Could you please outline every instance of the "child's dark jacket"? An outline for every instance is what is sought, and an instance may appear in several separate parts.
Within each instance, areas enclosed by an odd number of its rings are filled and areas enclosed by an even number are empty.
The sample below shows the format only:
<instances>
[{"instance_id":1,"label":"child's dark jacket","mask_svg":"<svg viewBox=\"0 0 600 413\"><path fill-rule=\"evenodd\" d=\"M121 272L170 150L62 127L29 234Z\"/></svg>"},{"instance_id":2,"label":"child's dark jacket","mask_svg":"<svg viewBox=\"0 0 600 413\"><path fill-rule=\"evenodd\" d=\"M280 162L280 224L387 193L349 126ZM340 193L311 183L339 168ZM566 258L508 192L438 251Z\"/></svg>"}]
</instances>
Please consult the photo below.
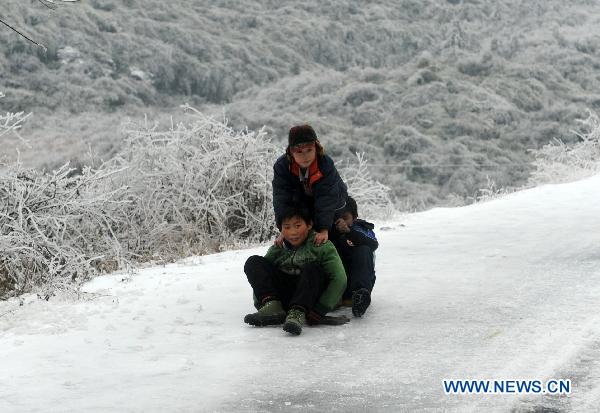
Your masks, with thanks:
<instances>
[{"instance_id":1,"label":"child's dark jacket","mask_svg":"<svg viewBox=\"0 0 600 413\"><path fill-rule=\"evenodd\" d=\"M338 249L344 248L347 240L351 241L354 246L359 246L366 245L374 252L378 247L378 243L374 231L374 225L361 219L355 219L349 233L341 233L337 231L333 231L332 240Z\"/></svg>"},{"instance_id":2,"label":"child's dark jacket","mask_svg":"<svg viewBox=\"0 0 600 413\"><path fill-rule=\"evenodd\" d=\"M314 229L318 231L331 228L333 224L335 213L345 206L347 194L347 187L339 175L332 159L328 155L318 156L309 169L309 176L308 185L310 194L307 193L299 177L300 172L299 167L294 161L290 161L286 155L281 155L274 164L273 191L273 200L276 222L279 223L285 208L298 203L314 207Z\"/></svg>"},{"instance_id":3,"label":"child's dark jacket","mask_svg":"<svg viewBox=\"0 0 600 413\"><path fill-rule=\"evenodd\" d=\"M278 269L284 273L292 275L298 275L302 267L309 263L317 263L323 270L329 280L327 287L316 304L314 310L323 315L335 308L345 290L347 281L344 267L335 247L332 242L329 241L318 247L314 245L315 232L312 230L307 239L301 246L294 250L286 242L282 248L275 245L271 246L264 257Z\"/></svg>"}]
</instances>

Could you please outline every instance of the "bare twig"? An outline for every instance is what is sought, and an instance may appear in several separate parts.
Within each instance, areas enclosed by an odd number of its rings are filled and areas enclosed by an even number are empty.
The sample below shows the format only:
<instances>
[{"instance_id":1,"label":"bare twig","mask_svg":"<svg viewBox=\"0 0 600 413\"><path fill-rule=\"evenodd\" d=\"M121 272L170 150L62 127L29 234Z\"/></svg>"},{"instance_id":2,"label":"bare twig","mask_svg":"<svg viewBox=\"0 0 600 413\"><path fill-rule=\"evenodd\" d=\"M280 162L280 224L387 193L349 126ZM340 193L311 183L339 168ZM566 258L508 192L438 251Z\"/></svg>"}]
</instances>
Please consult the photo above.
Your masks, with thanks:
<instances>
[{"instance_id":1,"label":"bare twig","mask_svg":"<svg viewBox=\"0 0 600 413\"><path fill-rule=\"evenodd\" d=\"M30 42L43 49L44 49L45 52L47 49L45 46L35 41L12 26L4 21L5 20L0 19L0 23L1 23L13 31Z\"/></svg>"},{"instance_id":2,"label":"bare twig","mask_svg":"<svg viewBox=\"0 0 600 413\"><path fill-rule=\"evenodd\" d=\"M64 3L66 4L79 2L81 0L39 0L37 1L47 8L53 10L57 8L60 4ZM1 23L28 41L43 49L45 53L48 49L42 44L39 43L23 33L11 25L4 21L5 20L0 19L0 23Z\"/></svg>"}]
</instances>

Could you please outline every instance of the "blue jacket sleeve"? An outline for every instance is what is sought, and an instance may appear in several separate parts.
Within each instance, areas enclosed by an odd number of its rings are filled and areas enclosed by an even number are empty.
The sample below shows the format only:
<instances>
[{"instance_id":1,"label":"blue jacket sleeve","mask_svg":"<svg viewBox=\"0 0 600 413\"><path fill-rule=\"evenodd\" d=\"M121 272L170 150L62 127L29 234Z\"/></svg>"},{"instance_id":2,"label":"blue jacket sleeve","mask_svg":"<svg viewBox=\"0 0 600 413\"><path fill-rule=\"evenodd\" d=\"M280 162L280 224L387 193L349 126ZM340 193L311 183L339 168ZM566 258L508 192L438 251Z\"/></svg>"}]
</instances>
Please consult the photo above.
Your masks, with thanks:
<instances>
[{"instance_id":1,"label":"blue jacket sleeve","mask_svg":"<svg viewBox=\"0 0 600 413\"><path fill-rule=\"evenodd\" d=\"M362 245L366 245L374 252L378 247L378 242L374 233L373 230L364 227L359 224L356 224L351 227L350 233L347 234L347 239L351 241L356 246Z\"/></svg>"}]
</instances>

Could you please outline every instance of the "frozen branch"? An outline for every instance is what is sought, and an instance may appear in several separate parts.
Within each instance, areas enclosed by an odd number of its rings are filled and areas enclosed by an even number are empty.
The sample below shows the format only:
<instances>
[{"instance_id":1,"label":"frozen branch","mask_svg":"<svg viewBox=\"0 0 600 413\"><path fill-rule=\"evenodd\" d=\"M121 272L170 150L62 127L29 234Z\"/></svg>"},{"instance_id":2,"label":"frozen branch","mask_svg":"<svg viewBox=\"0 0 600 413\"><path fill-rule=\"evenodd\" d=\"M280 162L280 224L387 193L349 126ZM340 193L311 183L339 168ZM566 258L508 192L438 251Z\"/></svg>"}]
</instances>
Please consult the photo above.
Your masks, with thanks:
<instances>
[{"instance_id":1,"label":"frozen branch","mask_svg":"<svg viewBox=\"0 0 600 413\"><path fill-rule=\"evenodd\" d=\"M47 49L43 44L39 43L2 19L0 19L0 23L7 27L16 33L21 37L25 39L31 43L41 48L46 52ZM39 3L48 8L53 10L57 8L59 5L79 2L81 0L38 0Z\"/></svg>"}]
</instances>

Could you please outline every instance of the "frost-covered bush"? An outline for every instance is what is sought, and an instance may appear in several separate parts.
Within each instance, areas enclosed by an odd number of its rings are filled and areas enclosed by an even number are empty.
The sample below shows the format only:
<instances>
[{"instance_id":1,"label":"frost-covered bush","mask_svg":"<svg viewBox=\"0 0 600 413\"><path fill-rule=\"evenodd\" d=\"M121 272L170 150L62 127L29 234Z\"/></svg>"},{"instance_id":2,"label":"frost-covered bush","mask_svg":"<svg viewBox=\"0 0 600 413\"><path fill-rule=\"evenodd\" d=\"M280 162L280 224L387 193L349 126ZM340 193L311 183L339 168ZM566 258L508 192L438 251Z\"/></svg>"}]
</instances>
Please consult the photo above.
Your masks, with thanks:
<instances>
[{"instance_id":1,"label":"frost-covered bush","mask_svg":"<svg viewBox=\"0 0 600 413\"><path fill-rule=\"evenodd\" d=\"M600 120L596 114L588 111L588 118L579 121L582 125L582 132L575 134L579 137L579 142L569 145L558 139L544 146L540 149L531 151L535 157L534 165L536 169L531 175L529 183L533 185L548 183L558 183L571 181L595 174L600 171Z\"/></svg>"},{"instance_id":2,"label":"frost-covered bush","mask_svg":"<svg viewBox=\"0 0 600 413\"><path fill-rule=\"evenodd\" d=\"M436 81L440 81L440 77L432 71L428 69L422 69L415 72L407 81L408 86L413 86L424 85ZM420 62L419 64L424 64Z\"/></svg>"},{"instance_id":3,"label":"frost-covered bush","mask_svg":"<svg viewBox=\"0 0 600 413\"><path fill-rule=\"evenodd\" d=\"M379 105L375 102L368 102L353 110L351 116L351 122L353 126L358 127L368 127L382 120L382 114Z\"/></svg>"},{"instance_id":4,"label":"frost-covered bush","mask_svg":"<svg viewBox=\"0 0 600 413\"><path fill-rule=\"evenodd\" d=\"M241 240L264 241L273 235L274 225L271 197L271 166L276 154L275 149L266 138L264 132L235 132L224 124L196 113L196 119L188 125L180 124L167 131L159 131L156 126L131 129L124 148L117 156L95 168L85 167L78 173L66 165L52 173L23 169L19 163L7 166L0 176L0 296L11 290L18 293L40 286L50 290L87 280L98 272L116 270L131 261L145 261L151 259L169 260L194 253L213 251L226 244L233 244ZM14 130L22 116L3 117L3 131Z\"/></svg>"},{"instance_id":5,"label":"frost-covered bush","mask_svg":"<svg viewBox=\"0 0 600 413\"><path fill-rule=\"evenodd\" d=\"M479 61L475 60L469 60L465 61L458 62L458 70L462 73L469 76L487 76L492 68L492 64L490 60Z\"/></svg>"},{"instance_id":6,"label":"frost-covered bush","mask_svg":"<svg viewBox=\"0 0 600 413\"><path fill-rule=\"evenodd\" d=\"M383 219L390 217L395 211L394 204L391 198L391 192L390 188L374 180L371 176L368 167L368 163L364 153L356 153L356 163L349 163L340 167L339 171L342 178L348 186L348 194L356 200L361 218L372 219L376 218Z\"/></svg>"},{"instance_id":7,"label":"frost-covered bush","mask_svg":"<svg viewBox=\"0 0 600 413\"><path fill-rule=\"evenodd\" d=\"M106 162L93 167L85 166L78 171L66 165L51 173L23 168L19 162L3 167L0 177L0 297L10 293L20 293L38 287L49 291L84 281L102 271L112 271L131 263L150 260L170 260L191 254L213 251L241 241L265 241L274 235L274 219L272 210L271 167L276 156L276 149L266 137L264 132L236 132L225 124L194 112L195 118L188 124L179 124L161 132L156 125L131 127L124 146L117 156ZM2 118L0 134L17 129L26 115L9 113Z\"/></svg>"},{"instance_id":8,"label":"frost-covered bush","mask_svg":"<svg viewBox=\"0 0 600 413\"><path fill-rule=\"evenodd\" d=\"M118 229L129 250L140 259L156 258L171 259L191 254L217 250L225 244L232 244L242 240L262 242L273 236L274 222L272 207L272 164L277 155L275 146L271 144L264 131L252 132L247 130L239 132L188 107L194 116L193 121L172 126L169 130L161 131L157 125L130 125L124 149L107 164L106 168L123 170L112 178L111 186L127 185L125 196L128 203L123 204L123 214L128 217L127 225Z\"/></svg>"},{"instance_id":9,"label":"frost-covered bush","mask_svg":"<svg viewBox=\"0 0 600 413\"><path fill-rule=\"evenodd\" d=\"M0 138L9 133L13 133L17 135L21 140L23 140L18 134L18 130L22 127L23 123L30 115L23 112L7 112L4 114L0 114ZM4 97L4 93L0 92L0 99Z\"/></svg>"},{"instance_id":10,"label":"frost-covered bush","mask_svg":"<svg viewBox=\"0 0 600 413\"><path fill-rule=\"evenodd\" d=\"M263 128L257 132L246 130L240 132L187 106L194 119L188 124L181 123L161 132L156 125L133 126L129 131L126 146L110 163L110 169L122 169L120 173L113 175L111 186L126 186L127 203L121 204L129 224L120 230L130 250L138 257L169 259L222 249L226 246L240 242L263 242L272 238L275 234L272 200L272 165L282 150L271 143ZM358 155L357 163L341 167L340 172L347 180L350 190L362 207L378 214L385 213L392 207L388 188L374 181L369 174L367 163L363 155Z\"/></svg>"},{"instance_id":11,"label":"frost-covered bush","mask_svg":"<svg viewBox=\"0 0 600 413\"><path fill-rule=\"evenodd\" d=\"M421 133L415 128L408 126L400 126L395 128L385 135L384 140L384 149L385 153L398 159L405 159L410 155L415 153L424 152L434 144L431 138Z\"/></svg>"},{"instance_id":12,"label":"frost-covered bush","mask_svg":"<svg viewBox=\"0 0 600 413\"><path fill-rule=\"evenodd\" d=\"M41 288L47 296L52 290L75 286L101 272L114 270L146 261L169 261L186 256L217 251L245 243L265 242L275 236L272 196L272 166L281 150L271 143L263 129L256 132L247 130L238 131L187 106L191 114L190 122L174 124L166 130L153 123L130 124L126 131L126 139L119 152L110 161L73 168L67 164L51 173L25 168L18 162L4 167L0 173L0 297ZM358 155L357 163L339 168L365 217L383 217L394 211L388 188L371 179L364 155ZM25 114L7 114L2 120L0 134L18 128Z\"/></svg>"},{"instance_id":13,"label":"frost-covered bush","mask_svg":"<svg viewBox=\"0 0 600 413\"><path fill-rule=\"evenodd\" d=\"M517 189L513 188L505 187L500 187L494 180L487 176L487 185L479 190L474 199L478 202L484 202L496 199L513 192Z\"/></svg>"},{"instance_id":14,"label":"frost-covered bush","mask_svg":"<svg viewBox=\"0 0 600 413\"><path fill-rule=\"evenodd\" d=\"M36 286L42 286L50 290L86 280L99 271L117 269L127 261L122 255L118 237L112 230L119 227L122 217L115 213L116 208L122 200L118 200L122 188L113 188L105 192L95 191L97 183L108 178L108 174L86 168L78 175L71 176L73 171L66 165L51 174L23 168L17 163L6 167L0 174L0 298L8 291L19 293L29 290Z\"/></svg>"},{"instance_id":15,"label":"frost-covered bush","mask_svg":"<svg viewBox=\"0 0 600 413\"><path fill-rule=\"evenodd\" d=\"M349 104L355 107L361 106L364 102L369 102L377 100L379 97L377 90L371 85L362 85L358 84L348 88L345 94L344 100L344 104Z\"/></svg>"}]
</instances>

